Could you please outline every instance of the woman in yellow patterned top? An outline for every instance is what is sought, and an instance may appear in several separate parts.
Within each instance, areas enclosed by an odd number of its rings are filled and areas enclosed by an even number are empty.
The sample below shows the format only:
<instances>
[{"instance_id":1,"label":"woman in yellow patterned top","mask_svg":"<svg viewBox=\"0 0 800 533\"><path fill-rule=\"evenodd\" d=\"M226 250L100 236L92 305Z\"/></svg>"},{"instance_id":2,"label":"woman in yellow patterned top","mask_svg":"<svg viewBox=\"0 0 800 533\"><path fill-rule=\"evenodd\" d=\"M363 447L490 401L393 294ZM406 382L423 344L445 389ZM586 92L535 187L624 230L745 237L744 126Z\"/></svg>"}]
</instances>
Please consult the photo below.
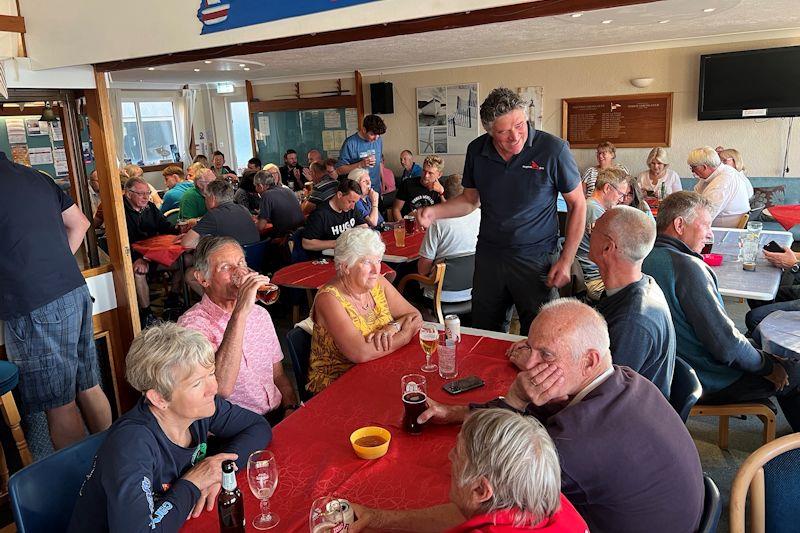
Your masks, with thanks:
<instances>
[{"instance_id":1,"label":"woman in yellow patterned top","mask_svg":"<svg viewBox=\"0 0 800 533\"><path fill-rule=\"evenodd\" d=\"M307 389L314 394L321 391L355 364L379 358L407 344L422 326L421 314L381 275L381 259L386 247L376 232L365 228L354 228L343 233L336 241L334 260L337 277L318 292L312 311L312 318L314 322Z\"/></svg>"}]
</instances>

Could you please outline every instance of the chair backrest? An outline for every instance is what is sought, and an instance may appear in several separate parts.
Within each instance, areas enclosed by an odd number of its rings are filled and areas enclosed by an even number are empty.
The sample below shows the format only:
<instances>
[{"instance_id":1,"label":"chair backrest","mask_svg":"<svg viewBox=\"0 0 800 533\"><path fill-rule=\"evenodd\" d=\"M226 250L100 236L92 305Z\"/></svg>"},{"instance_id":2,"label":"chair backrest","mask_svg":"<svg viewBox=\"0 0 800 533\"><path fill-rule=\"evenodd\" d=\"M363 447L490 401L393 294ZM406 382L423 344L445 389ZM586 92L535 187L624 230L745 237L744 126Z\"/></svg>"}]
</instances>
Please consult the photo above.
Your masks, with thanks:
<instances>
[{"instance_id":1,"label":"chair backrest","mask_svg":"<svg viewBox=\"0 0 800 533\"><path fill-rule=\"evenodd\" d=\"M684 361L680 358L676 357L672 382L670 392L670 403L680 416L684 423L686 423L691 409L697 402L702 394L702 386L694 370Z\"/></svg>"},{"instance_id":2,"label":"chair backrest","mask_svg":"<svg viewBox=\"0 0 800 533\"><path fill-rule=\"evenodd\" d=\"M288 349L301 401L307 401L312 395L306 389L306 385L308 378L308 374L311 344L311 336L306 331L299 327L295 327L288 332L286 337Z\"/></svg>"},{"instance_id":3,"label":"chair backrest","mask_svg":"<svg viewBox=\"0 0 800 533\"><path fill-rule=\"evenodd\" d=\"M751 208L749 212L749 217L748 221L757 221L761 220L761 215L766 206L763 202L751 202Z\"/></svg>"},{"instance_id":4,"label":"chair backrest","mask_svg":"<svg viewBox=\"0 0 800 533\"><path fill-rule=\"evenodd\" d=\"M266 239L261 241L243 246L245 257L247 264L250 268L259 272L263 272L267 250L270 239Z\"/></svg>"},{"instance_id":5,"label":"chair backrest","mask_svg":"<svg viewBox=\"0 0 800 533\"><path fill-rule=\"evenodd\" d=\"M697 533L716 533L722 509L720 493L716 485L711 477L704 473L703 475L704 487L704 505L699 528Z\"/></svg>"},{"instance_id":6,"label":"chair backrest","mask_svg":"<svg viewBox=\"0 0 800 533\"><path fill-rule=\"evenodd\" d=\"M67 529L81 486L89 472L96 453L106 436L106 431L90 436L73 445L36 462L15 473L9 480L9 495L18 533L30 533L63 531Z\"/></svg>"},{"instance_id":7,"label":"chair backrest","mask_svg":"<svg viewBox=\"0 0 800 533\"><path fill-rule=\"evenodd\" d=\"M794 433L777 439L762 446L747 458L740 468L733 481L730 502L730 533L745 533L745 505L750 492L750 521L752 531L768 531L772 533L795 532L800 522L800 507L796 504L800 496L800 488L797 482L800 477L800 433Z\"/></svg>"},{"instance_id":8,"label":"chair backrest","mask_svg":"<svg viewBox=\"0 0 800 533\"><path fill-rule=\"evenodd\" d=\"M749 220L749 213L744 213L746 214L742 214L738 222L736 227L739 229L743 229L747 227L747 224Z\"/></svg>"},{"instance_id":9,"label":"chair backrest","mask_svg":"<svg viewBox=\"0 0 800 533\"><path fill-rule=\"evenodd\" d=\"M458 291L472 288L475 263L475 254L462 255L443 258L446 265L446 273L443 280L442 290L447 291Z\"/></svg>"}]
</instances>

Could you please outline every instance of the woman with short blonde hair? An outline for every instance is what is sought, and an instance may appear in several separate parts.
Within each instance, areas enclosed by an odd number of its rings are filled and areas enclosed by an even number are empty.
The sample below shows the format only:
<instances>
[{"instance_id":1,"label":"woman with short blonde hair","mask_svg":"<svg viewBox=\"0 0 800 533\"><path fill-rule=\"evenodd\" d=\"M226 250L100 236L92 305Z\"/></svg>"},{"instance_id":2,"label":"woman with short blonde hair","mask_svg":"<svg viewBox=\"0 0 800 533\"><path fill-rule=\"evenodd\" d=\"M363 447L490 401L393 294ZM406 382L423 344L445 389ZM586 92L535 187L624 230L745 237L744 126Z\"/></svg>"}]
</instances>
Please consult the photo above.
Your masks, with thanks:
<instances>
[{"instance_id":1,"label":"woman with short blonde hair","mask_svg":"<svg viewBox=\"0 0 800 533\"><path fill-rule=\"evenodd\" d=\"M647 164L649 170L640 173L637 177L637 183L640 189L646 196L656 198L660 200L672 193L682 190L682 187L679 175L673 170L669 168L669 161L666 150L662 147L654 147L649 153L646 160Z\"/></svg>"},{"instance_id":2,"label":"woman with short blonde hair","mask_svg":"<svg viewBox=\"0 0 800 533\"><path fill-rule=\"evenodd\" d=\"M741 173L744 174L745 168L743 163L743 159L740 153L736 149L728 148L729 149L724 149L718 152L720 159L721 163L726 164L734 168Z\"/></svg>"},{"instance_id":3,"label":"woman with short blonde hair","mask_svg":"<svg viewBox=\"0 0 800 533\"><path fill-rule=\"evenodd\" d=\"M336 279L318 291L310 316L314 321L307 388L309 392L318 393L356 364L382 357L407 344L418 331L422 323L420 313L381 275L381 258L386 248L376 231L361 227L347 230L337 238L334 253Z\"/></svg>"}]
</instances>

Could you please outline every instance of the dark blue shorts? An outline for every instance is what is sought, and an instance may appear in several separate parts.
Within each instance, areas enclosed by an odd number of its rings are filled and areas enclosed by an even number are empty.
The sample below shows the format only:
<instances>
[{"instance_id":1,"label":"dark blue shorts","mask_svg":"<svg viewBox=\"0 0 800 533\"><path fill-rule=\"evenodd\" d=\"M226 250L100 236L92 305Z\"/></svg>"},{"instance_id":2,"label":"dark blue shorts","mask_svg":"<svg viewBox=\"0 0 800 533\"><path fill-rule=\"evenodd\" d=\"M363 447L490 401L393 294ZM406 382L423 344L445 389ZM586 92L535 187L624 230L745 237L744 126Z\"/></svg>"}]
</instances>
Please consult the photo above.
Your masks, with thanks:
<instances>
[{"instance_id":1,"label":"dark blue shorts","mask_svg":"<svg viewBox=\"0 0 800 533\"><path fill-rule=\"evenodd\" d=\"M26 413L42 411L65 405L74 400L77 392L91 388L99 383L99 372L94 337L92 315L92 302L87 286L83 285L22 317L5 321L5 346L9 360L18 366L20 375L18 388L22 399L22 410Z\"/></svg>"}]
</instances>

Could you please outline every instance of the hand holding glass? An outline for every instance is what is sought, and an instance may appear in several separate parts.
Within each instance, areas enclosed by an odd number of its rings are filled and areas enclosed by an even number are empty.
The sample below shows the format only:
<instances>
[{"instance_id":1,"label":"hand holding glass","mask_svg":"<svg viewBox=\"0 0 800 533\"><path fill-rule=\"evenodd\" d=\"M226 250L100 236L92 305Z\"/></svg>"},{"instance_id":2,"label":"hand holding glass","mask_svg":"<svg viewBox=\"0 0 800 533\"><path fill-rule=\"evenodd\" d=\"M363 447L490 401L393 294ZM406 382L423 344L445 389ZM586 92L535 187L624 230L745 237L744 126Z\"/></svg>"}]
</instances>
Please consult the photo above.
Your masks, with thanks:
<instances>
[{"instance_id":1,"label":"hand holding glass","mask_svg":"<svg viewBox=\"0 0 800 533\"><path fill-rule=\"evenodd\" d=\"M280 289L276 284L268 283L260 286L257 291L255 300L260 301L266 305L272 305L278 298L280 294ZM252 273L259 274L248 267L247 269L240 269L231 275L231 281L235 287L240 288L244 282L244 277L248 274Z\"/></svg>"},{"instance_id":2,"label":"hand holding glass","mask_svg":"<svg viewBox=\"0 0 800 533\"><path fill-rule=\"evenodd\" d=\"M269 505L269 499L275 491L278 480L278 470L274 454L267 450L252 452L248 459L247 470L248 482L251 490L255 497L260 500L261 514L253 519L252 526L260 531L275 527L279 522L279 517L275 514L270 512Z\"/></svg>"}]
</instances>

